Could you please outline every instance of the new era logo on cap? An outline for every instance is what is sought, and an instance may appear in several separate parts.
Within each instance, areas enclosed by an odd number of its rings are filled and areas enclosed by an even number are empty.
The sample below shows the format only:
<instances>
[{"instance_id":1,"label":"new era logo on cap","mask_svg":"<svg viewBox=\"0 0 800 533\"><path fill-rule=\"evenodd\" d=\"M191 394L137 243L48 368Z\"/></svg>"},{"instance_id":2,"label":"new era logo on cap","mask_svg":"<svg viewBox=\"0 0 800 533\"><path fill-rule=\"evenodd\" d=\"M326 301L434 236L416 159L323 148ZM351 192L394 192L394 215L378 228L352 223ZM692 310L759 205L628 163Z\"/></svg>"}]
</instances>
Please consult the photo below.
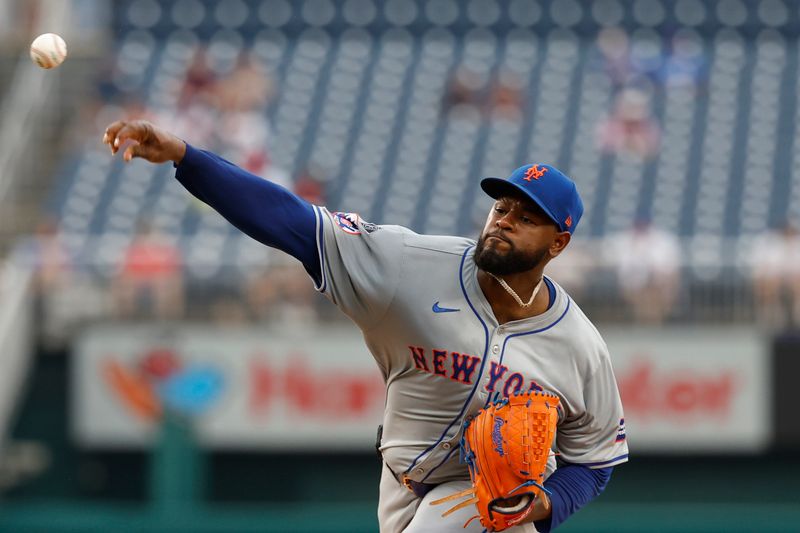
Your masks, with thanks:
<instances>
[{"instance_id":1,"label":"new era logo on cap","mask_svg":"<svg viewBox=\"0 0 800 533\"><path fill-rule=\"evenodd\" d=\"M561 231L574 232L583 213L583 204L574 182L560 171L551 165L538 163L522 166L517 169L506 179L492 177L484 178L481 182L482 189L490 196L496 199L509 194L522 193L538 205L555 223Z\"/></svg>"}]
</instances>

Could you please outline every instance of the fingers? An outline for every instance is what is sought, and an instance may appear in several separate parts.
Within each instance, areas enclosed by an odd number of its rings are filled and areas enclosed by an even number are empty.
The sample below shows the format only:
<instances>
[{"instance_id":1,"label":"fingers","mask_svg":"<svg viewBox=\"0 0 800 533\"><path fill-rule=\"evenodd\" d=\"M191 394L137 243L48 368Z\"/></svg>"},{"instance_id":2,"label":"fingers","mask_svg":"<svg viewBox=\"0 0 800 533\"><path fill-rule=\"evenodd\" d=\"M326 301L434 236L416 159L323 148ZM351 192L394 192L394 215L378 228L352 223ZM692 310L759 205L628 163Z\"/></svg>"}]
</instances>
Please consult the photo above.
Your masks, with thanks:
<instances>
[{"instance_id":1,"label":"fingers","mask_svg":"<svg viewBox=\"0 0 800 533\"><path fill-rule=\"evenodd\" d=\"M142 138L143 129L140 123L138 122L126 123L119 130L113 140L112 146L112 153L116 153L126 140L132 140L140 143L143 139Z\"/></svg>"},{"instance_id":2,"label":"fingers","mask_svg":"<svg viewBox=\"0 0 800 533\"><path fill-rule=\"evenodd\" d=\"M124 151L123 155L123 159L126 163L130 161L135 157L140 157L143 154L139 153L140 144L132 144Z\"/></svg>"},{"instance_id":3,"label":"fingers","mask_svg":"<svg viewBox=\"0 0 800 533\"><path fill-rule=\"evenodd\" d=\"M138 120L130 122L124 121L117 121L108 126L105 131L102 142L109 145L112 154L116 154L124 143L128 140L132 140L141 143L145 141L148 134L148 130L149 124L145 121Z\"/></svg>"},{"instance_id":4,"label":"fingers","mask_svg":"<svg viewBox=\"0 0 800 533\"><path fill-rule=\"evenodd\" d=\"M127 123L120 120L121 121L116 121L109 125L106 129L103 136L102 142L109 145L111 150L112 154L115 153L114 140L116 139L119 132Z\"/></svg>"},{"instance_id":5,"label":"fingers","mask_svg":"<svg viewBox=\"0 0 800 533\"><path fill-rule=\"evenodd\" d=\"M149 160L150 155L150 149L142 144L134 143L127 147L123 154L123 161L128 162L135 158L143 158Z\"/></svg>"},{"instance_id":6,"label":"fingers","mask_svg":"<svg viewBox=\"0 0 800 533\"><path fill-rule=\"evenodd\" d=\"M123 148L123 161L128 162L135 158L142 158L153 163L162 163L169 160L177 162L181 160L185 152L185 143L171 135L161 131L148 121L141 120L133 121L118 121L111 124L106 130L103 137L103 143L108 144L113 155Z\"/></svg>"}]
</instances>

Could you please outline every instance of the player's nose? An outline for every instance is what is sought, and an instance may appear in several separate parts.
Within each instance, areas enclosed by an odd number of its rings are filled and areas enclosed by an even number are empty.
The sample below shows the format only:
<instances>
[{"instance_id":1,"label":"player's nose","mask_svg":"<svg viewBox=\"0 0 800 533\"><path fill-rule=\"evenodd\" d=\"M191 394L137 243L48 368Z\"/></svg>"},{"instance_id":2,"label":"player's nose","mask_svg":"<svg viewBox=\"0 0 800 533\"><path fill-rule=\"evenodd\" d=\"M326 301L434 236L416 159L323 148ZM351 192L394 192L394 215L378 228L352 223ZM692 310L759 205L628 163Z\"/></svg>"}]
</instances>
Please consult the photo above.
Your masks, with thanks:
<instances>
[{"instance_id":1,"label":"player's nose","mask_svg":"<svg viewBox=\"0 0 800 533\"><path fill-rule=\"evenodd\" d=\"M497 227L507 231L513 230L513 224L511 218L511 214L512 213L508 212L497 218L495 225Z\"/></svg>"}]
</instances>

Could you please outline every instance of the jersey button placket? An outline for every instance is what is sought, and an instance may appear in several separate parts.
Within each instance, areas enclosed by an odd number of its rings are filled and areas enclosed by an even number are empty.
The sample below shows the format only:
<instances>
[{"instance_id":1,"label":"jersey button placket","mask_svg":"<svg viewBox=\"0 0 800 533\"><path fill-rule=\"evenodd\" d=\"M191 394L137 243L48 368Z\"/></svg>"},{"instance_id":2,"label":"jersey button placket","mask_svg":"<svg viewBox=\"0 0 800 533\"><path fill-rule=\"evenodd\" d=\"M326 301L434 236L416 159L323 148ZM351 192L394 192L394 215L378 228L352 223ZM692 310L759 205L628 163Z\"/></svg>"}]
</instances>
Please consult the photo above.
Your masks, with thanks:
<instances>
[{"instance_id":1,"label":"jersey button placket","mask_svg":"<svg viewBox=\"0 0 800 533\"><path fill-rule=\"evenodd\" d=\"M505 330L504 326L499 326L495 331L491 338L493 343L488 351L492 354L487 359L487 363L494 361L499 361L498 355L500 354L501 349L499 343ZM477 397L483 405L489 395L486 387L488 387L491 381L491 375L487 370L482 377L483 383L478 392ZM485 368L491 368L488 363Z\"/></svg>"}]
</instances>

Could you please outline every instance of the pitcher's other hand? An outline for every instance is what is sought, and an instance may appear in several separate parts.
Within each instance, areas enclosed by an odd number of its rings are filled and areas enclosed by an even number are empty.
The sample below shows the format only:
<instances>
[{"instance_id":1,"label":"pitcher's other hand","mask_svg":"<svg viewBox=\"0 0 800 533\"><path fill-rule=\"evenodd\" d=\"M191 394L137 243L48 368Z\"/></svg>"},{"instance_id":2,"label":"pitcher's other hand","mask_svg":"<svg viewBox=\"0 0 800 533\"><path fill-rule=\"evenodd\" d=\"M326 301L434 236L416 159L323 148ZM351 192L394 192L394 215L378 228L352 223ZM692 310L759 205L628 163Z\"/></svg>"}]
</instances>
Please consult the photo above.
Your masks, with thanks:
<instances>
[{"instance_id":1,"label":"pitcher's other hand","mask_svg":"<svg viewBox=\"0 0 800 533\"><path fill-rule=\"evenodd\" d=\"M186 149L186 143L177 137L145 120L136 120L132 121L116 121L106 128L103 138L103 143L109 144L112 154L116 154L127 141L131 141L123 153L123 159L127 162L136 157L142 158L153 163L162 163L171 161L177 164L183 159Z\"/></svg>"}]
</instances>

